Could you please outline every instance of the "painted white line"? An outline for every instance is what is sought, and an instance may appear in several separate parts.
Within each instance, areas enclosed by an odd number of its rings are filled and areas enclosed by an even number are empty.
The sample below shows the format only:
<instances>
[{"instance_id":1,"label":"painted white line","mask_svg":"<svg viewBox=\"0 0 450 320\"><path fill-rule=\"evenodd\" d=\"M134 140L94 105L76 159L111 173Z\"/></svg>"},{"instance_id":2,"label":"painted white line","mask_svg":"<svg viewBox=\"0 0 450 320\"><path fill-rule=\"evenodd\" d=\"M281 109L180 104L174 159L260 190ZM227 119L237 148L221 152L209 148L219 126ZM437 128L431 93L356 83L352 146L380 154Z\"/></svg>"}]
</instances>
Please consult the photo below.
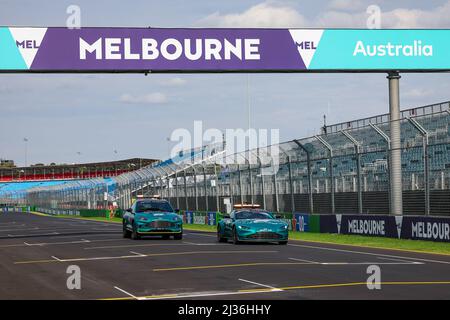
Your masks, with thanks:
<instances>
[{"instance_id":1,"label":"painted white line","mask_svg":"<svg viewBox=\"0 0 450 320\"><path fill-rule=\"evenodd\" d=\"M406 263L415 264L423 264L425 263L415 261L411 261L399 259L389 258L381 257L377 257L378 259L392 261L402 262Z\"/></svg>"},{"instance_id":2,"label":"painted white line","mask_svg":"<svg viewBox=\"0 0 450 320\"><path fill-rule=\"evenodd\" d=\"M145 255L144 254L132 251L130 251L130 253L135 254L142 257L143 257L147 256Z\"/></svg>"},{"instance_id":3,"label":"painted white line","mask_svg":"<svg viewBox=\"0 0 450 320\"><path fill-rule=\"evenodd\" d=\"M31 231L41 229L37 227L35 228L24 228L26 229L22 228L8 229L0 229L0 232L4 232L17 231Z\"/></svg>"},{"instance_id":4,"label":"painted white line","mask_svg":"<svg viewBox=\"0 0 450 320\"><path fill-rule=\"evenodd\" d=\"M290 260L302 262L305 262L313 264L319 264L319 262L308 260L304 259L292 258L287 258Z\"/></svg>"},{"instance_id":5,"label":"painted white line","mask_svg":"<svg viewBox=\"0 0 450 320\"><path fill-rule=\"evenodd\" d=\"M24 242L26 245L31 246L42 246L55 245L72 244L88 243L91 241L87 240L83 240L83 239L79 241L57 242L43 243L28 243Z\"/></svg>"},{"instance_id":6,"label":"painted white line","mask_svg":"<svg viewBox=\"0 0 450 320\"><path fill-rule=\"evenodd\" d=\"M283 290L272 286L259 283L244 279L240 278L237 280L249 283L263 287L272 289L274 291L283 291Z\"/></svg>"},{"instance_id":7,"label":"painted white line","mask_svg":"<svg viewBox=\"0 0 450 320\"><path fill-rule=\"evenodd\" d=\"M55 256L51 256L52 258L60 262L61 262L63 261Z\"/></svg>"},{"instance_id":8,"label":"painted white line","mask_svg":"<svg viewBox=\"0 0 450 320\"><path fill-rule=\"evenodd\" d=\"M315 249L320 250L325 250L339 252L358 254L368 255L375 256L379 256L396 258L405 259L413 259L419 261L435 263L446 264L450 264L450 261L445 261L435 260L425 259L413 257L399 256L386 254L374 253L357 251L341 249L331 248L327 247L313 246L306 245L288 244L289 246L300 247Z\"/></svg>"},{"instance_id":9,"label":"painted white line","mask_svg":"<svg viewBox=\"0 0 450 320\"><path fill-rule=\"evenodd\" d=\"M185 233L188 235L204 236L209 237L218 237L215 235L206 234L198 233Z\"/></svg>"},{"instance_id":10,"label":"painted white line","mask_svg":"<svg viewBox=\"0 0 450 320\"><path fill-rule=\"evenodd\" d=\"M402 262L377 262L323 262L318 264L323 265L416 265L416 263L406 262L402 263ZM424 264L422 263L417 263L420 264Z\"/></svg>"},{"instance_id":11,"label":"painted white line","mask_svg":"<svg viewBox=\"0 0 450 320\"><path fill-rule=\"evenodd\" d=\"M125 294L137 300L141 300L143 299L139 298L132 294L116 286L114 286L115 289L120 291Z\"/></svg>"},{"instance_id":12,"label":"painted white line","mask_svg":"<svg viewBox=\"0 0 450 320\"><path fill-rule=\"evenodd\" d=\"M262 289L254 292L228 292L206 293L202 293L172 294L174 295L167 294L167 296L159 295L161 296L149 297L143 297L137 298L140 300L155 300L176 299L191 298L200 297L221 296L237 295L252 294L269 293L278 292L282 292L280 291L275 291L271 289L265 290Z\"/></svg>"},{"instance_id":13,"label":"painted white line","mask_svg":"<svg viewBox=\"0 0 450 320\"><path fill-rule=\"evenodd\" d=\"M182 243L190 245L205 246L211 246L222 245L226 245L226 244L210 243L197 243L185 241L182 242Z\"/></svg>"},{"instance_id":14,"label":"painted white line","mask_svg":"<svg viewBox=\"0 0 450 320\"><path fill-rule=\"evenodd\" d=\"M181 246L185 244L173 243L154 243L152 244L143 244L139 245L135 244L126 245L108 246L87 247L83 248L86 250L103 249L122 248L127 248L142 247L146 247L165 246ZM98 240L98 243L99 242L104 241L115 241L113 240ZM94 239L92 242L97 242ZM130 241L126 239L123 239L123 240ZM121 240L122 240L122 239L118 239Z\"/></svg>"},{"instance_id":15,"label":"painted white line","mask_svg":"<svg viewBox=\"0 0 450 320\"><path fill-rule=\"evenodd\" d=\"M207 251L183 252L169 253L171 252L165 253L159 253L141 254L139 255L135 254L131 255L115 256L93 257L85 258L78 258L56 259L60 262L72 262L87 261L110 260L117 259L140 258L151 257L179 255L205 254L219 254L252 253L275 253L279 251L253 251L237 250L232 251Z\"/></svg>"}]
</instances>

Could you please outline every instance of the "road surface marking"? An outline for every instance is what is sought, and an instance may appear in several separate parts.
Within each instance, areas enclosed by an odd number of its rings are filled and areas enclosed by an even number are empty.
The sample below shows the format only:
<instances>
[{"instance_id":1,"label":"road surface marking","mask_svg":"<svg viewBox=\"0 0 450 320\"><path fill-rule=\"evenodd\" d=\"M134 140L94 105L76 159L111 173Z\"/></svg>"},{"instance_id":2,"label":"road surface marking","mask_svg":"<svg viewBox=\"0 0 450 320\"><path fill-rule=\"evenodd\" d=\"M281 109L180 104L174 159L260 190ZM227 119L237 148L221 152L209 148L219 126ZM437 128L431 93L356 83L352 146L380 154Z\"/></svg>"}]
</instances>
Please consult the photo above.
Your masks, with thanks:
<instances>
[{"instance_id":1,"label":"road surface marking","mask_svg":"<svg viewBox=\"0 0 450 320\"><path fill-rule=\"evenodd\" d=\"M159 256L185 255L206 254L225 254L248 253L276 253L279 251L246 251L241 250L237 251L197 251L183 252L161 253L142 254L141 256L135 255L113 256L99 257L81 258L77 258L59 259L58 261L52 260L37 260L19 261L13 263L15 264L31 264L38 263L61 262L68 262L87 261L110 260L117 259L140 258Z\"/></svg>"},{"instance_id":2,"label":"road surface marking","mask_svg":"<svg viewBox=\"0 0 450 320\"><path fill-rule=\"evenodd\" d=\"M126 291L116 286L114 286L114 288L122 292L123 293L124 293L132 298L137 300L141 300L141 299Z\"/></svg>"},{"instance_id":3,"label":"road surface marking","mask_svg":"<svg viewBox=\"0 0 450 320\"><path fill-rule=\"evenodd\" d=\"M279 293L288 290L313 289L334 288L345 287L366 286L367 282L355 282L353 283L320 284L316 285L306 285L283 287L277 288L282 291L275 291L271 289L244 289L236 291L212 293L197 293L175 294L166 294L149 296L135 297L131 297L129 293L127 297L100 299L103 300L123 300L138 299L142 300L165 299L177 299L198 297L219 296L251 294L272 293L277 292ZM450 281L412 281L410 282L379 282L374 284L387 285L411 285L409 286L418 285L450 285Z\"/></svg>"},{"instance_id":4,"label":"road surface marking","mask_svg":"<svg viewBox=\"0 0 450 320\"><path fill-rule=\"evenodd\" d=\"M146 257L145 256L144 254L132 251L130 251L130 253L135 254L142 257Z\"/></svg>"},{"instance_id":5,"label":"road surface marking","mask_svg":"<svg viewBox=\"0 0 450 320\"><path fill-rule=\"evenodd\" d=\"M144 247L163 246L180 246L185 244L173 243L157 243L155 244L144 244L138 245L136 244L111 246L88 247L83 248L86 250L101 249L120 248L139 247Z\"/></svg>"},{"instance_id":6,"label":"road surface marking","mask_svg":"<svg viewBox=\"0 0 450 320\"><path fill-rule=\"evenodd\" d=\"M244 279L240 278L237 280L253 284L267 288L273 289L271 290L273 291L284 291L280 289L275 287L259 283Z\"/></svg>"},{"instance_id":7,"label":"road surface marking","mask_svg":"<svg viewBox=\"0 0 450 320\"><path fill-rule=\"evenodd\" d=\"M292 258L287 258L290 260L296 261L305 262L313 264L318 264L319 262L308 260L304 259Z\"/></svg>"},{"instance_id":8,"label":"road surface marking","mask_svg":"<svg viewBox=\"0 0 450 320\"><path fill-rule=\"evenodd\" d=\"M399 256L386 254L374 253L357 251L341 249L331 248L327 247L313 246L306 245L288 244L289 246L302 247L316 249L321 250L325 250L339 252L340 252L369 255L374 256L379 256L396 258L405 259L411 259L420 261L437 263L446 264L450 264L450 261L443 261L426 259L411 257Z\"/></svg>"},{"instance_id":9,"label":"road surface marking","mask_svg":"<svg viewBox=\"0 0 450 320\"><path fill-rule=\"evenodd\" d=\"M256 266L260 266L283 265L304 265L309 264L311 263L291 262L257 262L253 263L249 263L231 264L215 265L193 266L182 267L166 268L157 268L152 270L156 272L166 271L170 271L191 270L203 269L226 268L241 267Z\"/></svg>"}]
</instances>

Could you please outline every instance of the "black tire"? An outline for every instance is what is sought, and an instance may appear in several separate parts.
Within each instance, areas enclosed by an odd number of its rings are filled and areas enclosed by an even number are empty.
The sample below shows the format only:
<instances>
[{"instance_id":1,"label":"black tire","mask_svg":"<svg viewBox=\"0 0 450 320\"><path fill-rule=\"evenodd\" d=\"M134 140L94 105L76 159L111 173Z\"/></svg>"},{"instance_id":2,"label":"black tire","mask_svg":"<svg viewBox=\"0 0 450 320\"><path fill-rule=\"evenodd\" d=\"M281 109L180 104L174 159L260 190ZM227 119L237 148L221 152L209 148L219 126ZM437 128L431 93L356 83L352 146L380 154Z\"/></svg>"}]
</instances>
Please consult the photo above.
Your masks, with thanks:
<instances>
[{"instance_id":1,"label":"black tire","mask_svg":"<svg viewBox=\"0 0 450 320\"><path fill-rule=\"evenodd\" d=\"M238 238L236 229L233 229L233 244L235 244L236 245L241 243Z\"/></svg>"},{"instance_id":2,"label":"black tire","mask_svg":"<svg viewBox=\"0 0 450 320\"><path fill-rule=\"evenodd\" d=\"M129 238L131 237L131 233L130 231L126 229L126 225L124 223L123 226L123 238Z\"/></svg>"},{"instance_id":3,"label":"black tire","mask_svg":"<svg viewBox=\"0 0 450 320\"><path fill-rule=\"evenodd\" d=\"M221 243L227 242L228 241L227 238L222 237L220 232L220 228L218 228L217 231L217 241Z\"/></svg>"},{"instance_id":4,"label":"black tire","mask_svg":"<svg viewBox=\"0 0 450 320\"><path fill-rule=\"evenodd\" d=\"M136 228L134 224L133 225L133 230L131 234L131 238L134 240L138 240L140 239L140 235L138 233Z\"/></svg>"},{"instance_id":5,"label":"black tire","mask_svg":"<svg viewBox=\"0 0 450 320\"><path fill-rule=\"evenodd\" d=\"M162 239L166 240L170 239L170 235L164 235L163 234Z\"/></svg>"},{"instance_id":6,"label":"black tire","mask_svg":"<svg viewBox=\"0 0 450 320\"><path fill-rule=\"evenodd\" d=\"M288 241L279 241L279 245L287 245Z\"/></svg>"},{"instance_id":7,"label":"black tire","mask_svg":"<svg viewBox=\"0 0 450 320\"><path fill-rule=\"evenodd\" d=\"M182 240L183 236L182 232L178 234L175 234L174 236L174 240Z\"/></svg>"}]
</instances>

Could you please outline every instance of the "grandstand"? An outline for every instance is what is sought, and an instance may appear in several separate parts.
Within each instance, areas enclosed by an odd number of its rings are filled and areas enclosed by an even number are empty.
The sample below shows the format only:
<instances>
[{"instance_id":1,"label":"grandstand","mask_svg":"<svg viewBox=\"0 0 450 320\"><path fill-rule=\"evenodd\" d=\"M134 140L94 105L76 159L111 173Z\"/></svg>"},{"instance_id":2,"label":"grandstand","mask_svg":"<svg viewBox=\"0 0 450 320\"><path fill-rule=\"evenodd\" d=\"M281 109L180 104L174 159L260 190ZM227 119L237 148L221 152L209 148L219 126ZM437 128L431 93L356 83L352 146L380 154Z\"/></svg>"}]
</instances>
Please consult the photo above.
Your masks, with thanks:
<instances>
[{"instance_id":1,"label":"grandstand","mask_svg":"<svg viewBox=\"0 0 450 320\"><path fill-rule=\"evenodd\" d=\"M158 161L154 159L148 159L135 158L131 159L107 162L91 163L54 165L46 165L40 164L27 167L0 167L0 182L27 181L63 180L78 179L86 179L102 177L110 177L115 176L142 168Z\"/></svg>"},{"instance_id":2,"label":"grandstand","mask_svg":"<svg viewBox=\"0 0 450 320\"><path fill-rule=\"evenodd\" d=\"M243 163L231 163L226 160L236 156L225 154L224 143L185 152L174 158L113 177L108 190L111 201L116 201L122 208L126 208L137 194L160 194L171 201L175 207L186 210L203 210L208 211L225 210L223 199L230 198L234 203L247 201L259 203L268 210L280 212L389 214L389 118L387 114L374 117L352 121L325 127L321 135L286 142L279 145L279 168L272 168L272 154L268 148L247 151L239 154L239 158L244 159ZM403 189L403 214L420 215L429 214L450 216L450 102L445 102L403 111L400 118ZM101 202L105 189L103 181L90 179L78 184L72 183L31 188L20 197L27 204L54 207L76 207L64 195L67 190L76 194L76 206L87 207ZM258 163L248 163L249 155L255 155Z\"/></svg>"}]
</instances>

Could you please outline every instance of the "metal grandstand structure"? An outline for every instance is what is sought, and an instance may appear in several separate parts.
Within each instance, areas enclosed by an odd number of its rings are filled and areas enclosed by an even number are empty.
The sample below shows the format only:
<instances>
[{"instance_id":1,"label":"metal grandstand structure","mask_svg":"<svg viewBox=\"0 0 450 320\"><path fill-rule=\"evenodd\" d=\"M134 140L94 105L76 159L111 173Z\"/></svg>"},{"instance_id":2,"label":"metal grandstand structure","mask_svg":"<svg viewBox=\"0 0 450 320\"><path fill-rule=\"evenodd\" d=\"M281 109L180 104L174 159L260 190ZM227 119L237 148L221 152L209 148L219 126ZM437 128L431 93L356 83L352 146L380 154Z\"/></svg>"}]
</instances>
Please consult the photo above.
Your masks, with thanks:
<instances>
[{"instance_id":1,"label":"metal grandstand structure","mask_svg":"<svg viewBox=\"0 0 450 320\"><path fill-rule=\"evenodd\" d=\"M326 133L279 144L275 155L269 147L231 154L226 152L225 142L191 150L169 160L106 180L102 179L79 180L59 185L39 187L19 192L2 193L0 188L0 203L19 203L50 208L101 208L114 201L122 208L129 207L133 198L139 195L159 194L170 201L174 207L186 210L225 211L224 199L229 199L233 203L258 203L268 210L280 212L386 214L390 212L390 156L392 149L389 137L392 123L386 114L374 117L329 126ZM401 151L403 214L426 215L450 215L450 102L437 104L403 111L400 120L396 120L401 130Z\"/></svg>"}]
</instances>

